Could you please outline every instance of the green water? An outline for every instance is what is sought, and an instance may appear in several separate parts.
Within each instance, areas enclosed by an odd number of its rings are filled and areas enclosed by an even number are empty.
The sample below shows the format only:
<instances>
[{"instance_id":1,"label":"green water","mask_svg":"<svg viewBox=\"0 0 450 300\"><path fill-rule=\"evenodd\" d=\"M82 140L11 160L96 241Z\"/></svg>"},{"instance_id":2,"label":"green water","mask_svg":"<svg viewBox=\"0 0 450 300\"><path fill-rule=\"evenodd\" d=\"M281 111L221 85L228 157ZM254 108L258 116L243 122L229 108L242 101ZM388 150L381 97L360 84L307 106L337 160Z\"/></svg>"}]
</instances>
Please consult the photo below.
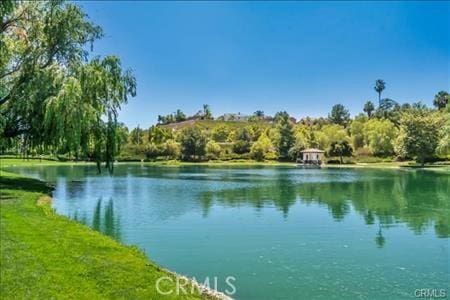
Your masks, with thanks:
<instances>
[{"instance_id":1,"label":"green water","mask_svg":"<svg viewBox=\"0 0 450 300\"><path fill-rule=\"evenodd\" d=\"M203 282L206 277L217 278L219 291L227 289L226 276L233 276L237 299L414 299L415 289L446 289L449 293L450 174L410 170L380 170L268 168L149 167L137 164L117 166L114 176L97 175L94 167L44 167L14 168L20 173L54 182L56 188L54 192L54 206L58 213L69 216L125 243L135 245L144 250L149 257L160 265Z\"/></svg>"}]
</instances>

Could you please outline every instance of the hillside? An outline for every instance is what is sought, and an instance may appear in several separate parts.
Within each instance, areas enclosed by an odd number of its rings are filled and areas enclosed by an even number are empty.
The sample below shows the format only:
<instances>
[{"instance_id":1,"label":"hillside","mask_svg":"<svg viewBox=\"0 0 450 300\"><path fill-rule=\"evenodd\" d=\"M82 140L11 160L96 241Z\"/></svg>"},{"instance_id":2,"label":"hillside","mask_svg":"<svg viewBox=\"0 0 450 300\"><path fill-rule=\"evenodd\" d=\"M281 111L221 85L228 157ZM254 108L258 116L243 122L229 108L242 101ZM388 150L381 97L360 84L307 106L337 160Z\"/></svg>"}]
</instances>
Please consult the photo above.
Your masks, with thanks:
<instances>
[{"instance_id":1,"label":"hillside","mask_svg":"<svg viewBox=\"0 0 450 300\"><path fill-rule=\"evenodd\" d=\"M255 126L266 128L271 126L273 122L260 121L256 122L240 121L233 121L211 120L203 120L197 119L195 120L190 120L174 123L163 125L157 125L163 128L179 130L184 128L194 126L198 127L203 130L211 130L218 127L226 127L231 130L232 129L239 129L251 125L257 125Z\"/></svg>"}]
</instances>

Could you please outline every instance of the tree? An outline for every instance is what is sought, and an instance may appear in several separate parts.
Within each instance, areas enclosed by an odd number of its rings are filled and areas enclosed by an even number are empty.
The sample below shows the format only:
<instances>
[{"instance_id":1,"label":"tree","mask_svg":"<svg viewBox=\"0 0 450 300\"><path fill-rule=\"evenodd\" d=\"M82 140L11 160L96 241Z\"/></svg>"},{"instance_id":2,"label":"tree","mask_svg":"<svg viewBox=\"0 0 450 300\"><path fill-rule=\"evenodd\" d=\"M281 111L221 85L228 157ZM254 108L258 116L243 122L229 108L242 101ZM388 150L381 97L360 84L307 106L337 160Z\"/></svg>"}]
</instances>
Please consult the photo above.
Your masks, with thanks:
<instances>
[{"instance_id":1,"label":"tree","mask_svg":"<svg viewBox=\"0 0 450 300\"><path fill-rule=\"evenodd\" d=\"M259 119L265 118L264 117L264 111L260 110L256 110L258 111L254 112L254 116L255 116Z\"/></svg>"},{"instance_id":2,"label":"tree","mask_svg":"<svg viewBox=\"0 0 450 300\"><path fill-rule=\"evenodd\" d=\"M205 154L205 149L207 141L206 137L199 128L195 127L187 127L182 130L180 134L181 151L182 155L182 159L187 160L195 159L193 160L201 159Z\"/></svg>"},{"instance_id":3,"label":"tree","mask_svg":"<svg viewBox=\"0 0 450 300\"><path fill-rule=\"evenodd\" d=\"M329 152L332 143L341 143L345 141L349 142L350 138L347 133L346 129L342 126L336 124L324 125L321 130L317 130L314 134L314 139L316 140L316 144L319 148L323 149L328 152Z\"/></svg>"},{"instance_id":4,"label":"tree","mask_svg":"<svg viewBox=\"0 0 450 300\"><path fill-rule=\"evenodd\" d=\"M258 161L263 161L266 159L272 159L276 157L276 154L273 146L270 139L269 138L266 133L262 133L259 137L257 141L252 145L250 153L252 158L253 158Z\"/></svg>"},{"instance_id":5,"label":"tree","mask_svg":"<svg viewBox=\"0 0 450 300\"><path fill-rule=\"evenodd\" d=\"M381 79L376 79L374 88L377 93L378 93L378 97L379 103L380 104L381 99L381 95L383 91L385 88L385 82Z\"/></svg>"},{"instance_id":6,"label":"tree","mask_svg":"<svg viewBox=\"0 0 450 300\"><path fill-rule=\"evenodd\" d=\"M206 120L211 120L213 119L210 107L208 104L204 104L203 107L203 116L202 118Z\"/></svg>"},{"instance_id":7,"label":"tree","mask_svg":"<svg viewBox=\"0 0 450 300\"><path fill-rule=\"evenodd\" d=\"M247 127L246 127L239 129L235 137L235 140L233 144L233 151L237 154L241 154L248 153L250 150L252 139L252 135L250 131Z\"/></svg>"},{"instance_id":8,"label":"tree","mask_svg":"<svg viewBox=\"0 0 450 300\"><path fill-rule=\"evenodd\" d=\"M206 145L206 155L208 159L217 159L219 158L222 151L222 149L220 145L214 141L212 140L210 140Z\"/></svg>"},{"instance_id":9,"label":"tree","mask_svg":"<svg viewBox=\"0 0 450 300\"><path fill-rule=\"evenodd\" d=\"M400 131L397 140L396 149L399 154L404 157L412 157L423 166L426 161L434 156L439 142L440 130L443 125L443 118L436 113L425 110L411 109L402 113L400 121Z\"/></svg>"},{"instance_id":10,"label":"tree","mask_svg":"<svg viewBox=\"0 0 450 300\"><path fill-rule=\"evenodd\" d=\"M157 145L153 143L148 143L144 145L143 145L136 150L144 149L144 152L147 159L153 159L163 154L163 150L161 146L162 145Z\"/></svg>"},{"instance_id":11,"label":"tree","mask_svg":"<svg viewBox=\"0 0 450 300\"><path fill-rule=\"evenodd\" d=\"M394 142L397 135L398 131L394 124L390 121L386 119L372 119L364 124L363 131L364 137L364 141L371 151L375 156L385 156L394 154Z\"/></svg>"},{"instance_id":12,"label":"tree","mask_svg":"<svg viewBox=\"0 0 450 300\"><path fill-rule=\"evenodd\" d=\"M341 104L337 104L332 107L331 113L327 116L332 123L345 126L347 125L350 119L350 115L347 109Z\"/></svg>"},{"instance_id":13,"label":"tree","mask_svg":"<svg viewBox=\"0 0 450 300\"><path fill-rule=\"evenodd\" d=\"M391 99L387 98L385 98L380 100L379 106L376 111L374 115L378 118L382 118L390 120L392 122L397 125L399 124L400 116L402 109L400 105L395 101ZM410 108L405 108L408 109Z\"/></svg>"},{"instance_id":14,"label":"tree","mask_svg":"<svg viewBox=\"0 0 450 300\"><path fill-rule=\"evenodd\" d=\"M144 134L142 129L138 125L137 127L133 129L130 133L130 139L131 143L135 145L139 145L143 144L143 138Z\"/></svg>"},{"instance_id":15,"label":"tree","mask_svg":"<svg viewBox=\"0 0 450 300\"><path fill-rule=\"evenodd\" d=\"M318 146L310 146L311 130L310 126L305 125L301 123L298 123L294 128L294 136L295 140L294 144L289 150L289 156L291 160L295 160L301 155L301 151L309 147L313 148Z\"/></svg>"},{"instance_id":16,"label":"tree","mask_svg":"<svg viewBox=\"0 0 450 300\"><path fill-rule=\"evenodd\" d=\"M177 122L181 122L186 120L186 115L179 109L178 108L175 114L175 121Z\"/></svg>"},{"instance_id":17,"label":"tree","mask_svg":"<svg viewBox=\"0 0 450 300\"><path fill-rule=\"evenodd\" d=\"M136 96L136 81L130 71L123 71L119 59L114 56L99 57L89 60L88 46L103 35L101 28L91 23L78 5L61 1L37 2L2 2L2 24L0 33L0 118L5 121L0 123L0 135L4 138L20 137L26 141L26 146L37 146L50 147L91 157L96 161L100 171L100 162L105 160L107 168L112 172L112 163L118 147L117 118L121 105L127 102L128 96Z\"/></svg>"},{"instance_id":18,"label":"tree","mask_svg":"<svg viewBox=\"0 0 450 300\"><path fill-rule=\"evenodd\" d=\"M229 127L222 125L221 126L215 127L212 131L211 135L214 141L219 142L226 142L230 133Z\"/></svg>"},{"instance_id":19,"label":"tree","mask_svg":"<svg viewBox=\"0 0 450 300\"><path fill-rule=\"evenodd\" d=\"M128 128L123 123L119 123L117 126L117 153L120 153L124 145L126 145L128 141L129 131L128 133Z\"/></svg>"},{"instance_id":20,"label":"tree","mask_svg":"<svg viewBox=\"0 0 450 300\"><path fill-rule=\"evenodd\" d=\"M375 106L374 105L371 101L367 101L364 106L364 107L363 111L367 113L368 118L371 118L373 111L375 110Z\"/></svg>"},{"instance_id":21,"label":"tree","mask_svg":"<svg viewBox=\"0 0 450 300\"><path fill-rule=\"evenodd\" d=\"M331 143L330 148L328 151L328 155L331 156L339 156L341 165L343 162L343 156L351 156L352 154L352 149L350 145L347 140L344 140L340 141L336 141Z\"/></svg>"},{"instance_id":22,"label":"tree","mask_svg":"<svg viewBox=\"0 0 450 300\"><path fill-rule=\"evenodd\" d=\"M355 150L363 147L364 145L364 125L367 121L368 117L367 117L363 114L359 114L361 115L356 116L354 120L351 122L350 126L350 130L352 142L352 145Z\"/></svg>"},{"instance_id":23,"label":"tree","mask_svg":"<svg viewBox=\"0 0 450 300\"><path fill-rule=\"evenodd\" d=\"M441 138L439 142L438 148L438 152L443 155L447 155L450 154L450 105L447 105L443 118L445 121L445 123L441 130Z\"/></svg>"},{"instance_id":24,"label":"tree","mask_svg":"<svg viewBox=\"0 0 450 300\"><path fill-rule=\"evenodd\" d=\"M440 110L445 108L449 102L450 96L450 95L448 92L444 91L439 91L435 96L433 102L434 106Z\"/></svg>"},{"instance_id":25,"label":"tree","mask_svg":"<svg viewBox=\"0 0 450 300\"><path fill-rule=\"evenodd\" d=\"M179 122L176 120L178 120L182 121L183 119L184 114L180 111L178 110L176 114L169 114L165 116L161 115L158 115L158 124L164 125L172 123Z\"/></svg>"},{"instance_id":26,"label":"tree","mask_svg":"<svg viewBox=\"0 0 450 300\"><path fill-rule=\"evenodd\" d=\"M285 111L281 111L277 112L274 116L274 122L277 123L282 119L285 118L289 118L289 114Z\"/></svg>"},{"instance_id":27,"label":"tree","mask_svg":"<svg viewBox=\"0 0 450 300\"><path fill-rule=\"evenodd\" d=\"M278 135L277 144L277 149L280 159L284 160L289 158L289 151L294 144L295 140L294 134L293 125L289 118L289 114L282 114L278 119L277 125L276 127Z\"/></svg>"},{"instance_id":28,"label":"tree","mask_svg":"<svg viewBox=\"0 0 450 300\"><path fill-rule=\"evenodd\" d=\"M169 130L160 126L151 126L148 130L148 142L156 144L160 144L164 143L168 139L172 138L171 133Z\"/></svg>"},{"instance_id":29,"label":"tree","mask_svg":"<svg viewBox=\"0 0 450 300\"><path fill-rule=\"evenodd\" d=\"M180 143L179 143L172 139L168 139L170 140L165 141L163 145L163 154L167 156L168 158L175 159L179 158L179 157L181 153L181 148Z\"/></svg>"}]
</instances>

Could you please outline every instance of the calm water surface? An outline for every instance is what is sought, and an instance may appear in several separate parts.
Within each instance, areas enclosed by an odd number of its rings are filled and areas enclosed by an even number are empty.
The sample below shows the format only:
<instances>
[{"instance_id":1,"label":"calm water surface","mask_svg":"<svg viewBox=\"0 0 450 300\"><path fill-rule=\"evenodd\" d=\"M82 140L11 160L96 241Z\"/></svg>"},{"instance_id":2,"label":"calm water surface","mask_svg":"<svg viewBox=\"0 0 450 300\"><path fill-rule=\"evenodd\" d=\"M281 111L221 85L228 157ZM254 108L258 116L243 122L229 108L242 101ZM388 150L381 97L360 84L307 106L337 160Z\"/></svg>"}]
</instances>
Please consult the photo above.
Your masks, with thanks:
<instances>
[{"instance_id":1,"label":"calm water surface","mask_svg":"<svg viewBox=\"0 0 450 300\"><path fill-rule=\"evenodd\" d=\"M217 277L219 289L224 290L228 287L225 282L226 276L234 276L237 291L234 297L238 299L413 299L415 288L446 289L449 293L450 181L450 174L408 170L376 170L271 168L152 167L136 164L117 166L114 176L97 175L95 167L80 166L15 168L23 174L40 178L55 183L54 206L58 213L69 216L127 244L137 245L155 262L172 270L204 281L206 277Z\"/></svg>"}]
</instances>

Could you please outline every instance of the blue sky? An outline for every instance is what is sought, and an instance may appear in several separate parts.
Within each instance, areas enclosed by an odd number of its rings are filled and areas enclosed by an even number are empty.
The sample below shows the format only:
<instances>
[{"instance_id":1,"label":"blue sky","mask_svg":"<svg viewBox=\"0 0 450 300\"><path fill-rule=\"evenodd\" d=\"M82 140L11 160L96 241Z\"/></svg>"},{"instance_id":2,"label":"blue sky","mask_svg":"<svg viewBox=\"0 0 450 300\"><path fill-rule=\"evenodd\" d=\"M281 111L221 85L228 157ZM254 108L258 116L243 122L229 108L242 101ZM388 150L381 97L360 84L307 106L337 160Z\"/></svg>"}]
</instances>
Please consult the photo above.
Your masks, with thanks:
<instances>
[{"instance_id":1,"label":"blue sky","mask_svg":"<svg viewBox=\"0 0 450 300\"><path fill-rule=\"evenodd\" d=\"M138 94L122 110L119 118L129 126L147 127L155 123L158 114L168 114L179 108L189 114L195 113L205 103L210 104L215 116L228 112L252 113L259 109L270 115L284 109L297 118L308 116L326 116L333 104L342 103L354 114L360 112L365 101L378 99L373 87L375 79L382 78L388 83L384 95L399 102L423 101L429 106L438 90L450 90L450 2L198 2L80 2L93 21L103 27L106 36L94 44L95 55L118 54L124 66L133 69L138 83Z\"/></svg>"}]
</instances>

